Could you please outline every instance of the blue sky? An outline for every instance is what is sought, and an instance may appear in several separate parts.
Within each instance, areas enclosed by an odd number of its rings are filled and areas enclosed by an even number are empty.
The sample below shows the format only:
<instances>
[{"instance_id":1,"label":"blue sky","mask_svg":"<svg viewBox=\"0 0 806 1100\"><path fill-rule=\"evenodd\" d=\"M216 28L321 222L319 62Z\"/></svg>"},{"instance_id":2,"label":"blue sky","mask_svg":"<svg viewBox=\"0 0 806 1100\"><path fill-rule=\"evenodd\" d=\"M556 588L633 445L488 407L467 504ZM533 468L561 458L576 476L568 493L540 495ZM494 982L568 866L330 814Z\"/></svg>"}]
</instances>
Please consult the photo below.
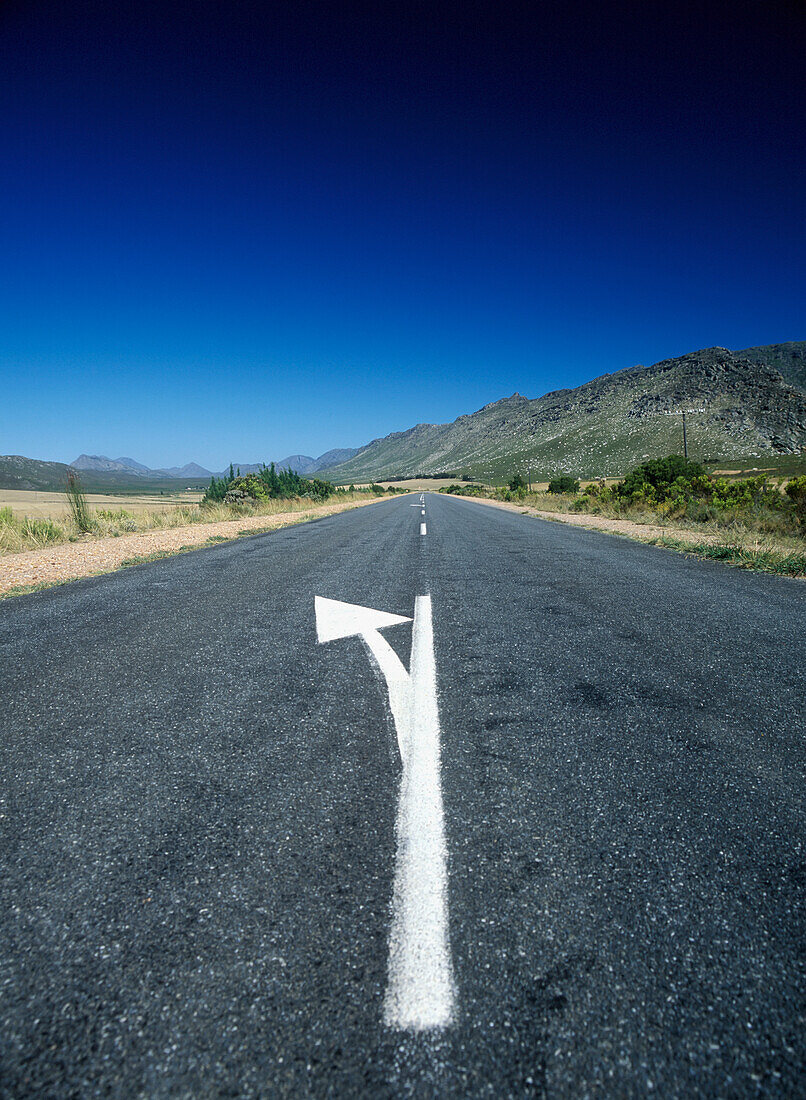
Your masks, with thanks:
<instances>
[{"instance_id":1,"label":"blue sky","mask_svg":"<svg viewBox=\"0 0 806 1100\"><path fill-rule=\"evenodd\" d=\"M69 462L81 451L130 456L155 467L196 460L209 468L357 445L420 421L447 421L515 391L534 396L611 371L716 344L735 348L804 337L803 7L797 3L734 4L528 3L273 4L190 2L13 1L0 6L0 374L0 451Z\"/></svg>"}]
</instances>

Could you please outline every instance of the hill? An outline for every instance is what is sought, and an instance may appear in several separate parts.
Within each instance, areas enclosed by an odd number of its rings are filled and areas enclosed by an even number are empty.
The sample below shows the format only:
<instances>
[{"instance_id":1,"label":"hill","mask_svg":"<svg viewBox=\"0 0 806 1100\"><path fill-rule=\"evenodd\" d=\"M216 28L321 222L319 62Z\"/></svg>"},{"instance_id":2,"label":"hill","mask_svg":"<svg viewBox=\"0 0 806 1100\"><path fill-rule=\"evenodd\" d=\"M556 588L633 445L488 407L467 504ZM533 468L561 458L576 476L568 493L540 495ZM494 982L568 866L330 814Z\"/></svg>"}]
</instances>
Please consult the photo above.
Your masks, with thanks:
<instances>
[{"instance_id":1,"label":"hill","mask_svg":"<svg viewBox=\"0 0 806 1100\"><path fill-rule=\"evenodd\" d=\"M312 476L321 470L329 468L348 460L358 453L358 448L339 448L328 451L316 458L304 455L292 455L280 460L273 461L277 469L290 469L303 476ZM232 467L240 470L242 474L257 473L264 464L236 463Z\"/></svg>"},{"instance_id":2,"label":"hill","mask_svg":"<svg viewBox=\"0 0 806 1100\"><path fill-rule=\"evenodd\" d=\"M564 472L582 476L617 474L649 457L682 450L681 411L698 410L688 414L689 454L701 458L724 458L798 453L806 444L806 393L785 381L778 368L768 363L799 363L805 344L786 344L734 353L724 348L709 348L654 364L604 375L576 388L556 391L534 400L515 394L447 424L424 424L374 440L350 459L323 472L339 483L410 476L424 473L498 477L519 469L543 476Z\"/></svg>"},{"instance_id":3,"label":"hill","mask_svg":"<svg viewBox=\"0 0 806 1100\"><path fill-rule=\"evenodd\" d=\"M0 456L0 488L35 491L63 491L70 466L62 463L43 461L16 455Z\"/></svg>"}]
</instances>

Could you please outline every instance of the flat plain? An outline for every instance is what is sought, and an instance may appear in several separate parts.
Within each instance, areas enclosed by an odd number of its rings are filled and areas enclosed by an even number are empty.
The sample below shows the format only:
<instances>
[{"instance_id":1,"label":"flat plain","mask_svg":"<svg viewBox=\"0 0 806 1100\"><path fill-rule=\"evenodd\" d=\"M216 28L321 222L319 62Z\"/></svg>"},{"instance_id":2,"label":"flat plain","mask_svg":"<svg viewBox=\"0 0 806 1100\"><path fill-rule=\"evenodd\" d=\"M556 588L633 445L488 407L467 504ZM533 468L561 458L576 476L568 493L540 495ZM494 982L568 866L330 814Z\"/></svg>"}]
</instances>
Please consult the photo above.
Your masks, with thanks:
<instances>
[{"instance_id":1,"label":"flat plain","mask_svg":"<svg viewBox=\"0 0 806 1100\"><path fill-rule=\"evenodd\" d=\"M93 512L99 509L117 510L122 508L135 513L165 511L177 506L198 503L204 494L200 491L186 491L181 493L129 495L121 494L87 494L87 500ZM0 488L0 507L10 507L15 515L57 519L68 511L66 495L58 492L37 491Z\"/></svg>"}]
</instances>

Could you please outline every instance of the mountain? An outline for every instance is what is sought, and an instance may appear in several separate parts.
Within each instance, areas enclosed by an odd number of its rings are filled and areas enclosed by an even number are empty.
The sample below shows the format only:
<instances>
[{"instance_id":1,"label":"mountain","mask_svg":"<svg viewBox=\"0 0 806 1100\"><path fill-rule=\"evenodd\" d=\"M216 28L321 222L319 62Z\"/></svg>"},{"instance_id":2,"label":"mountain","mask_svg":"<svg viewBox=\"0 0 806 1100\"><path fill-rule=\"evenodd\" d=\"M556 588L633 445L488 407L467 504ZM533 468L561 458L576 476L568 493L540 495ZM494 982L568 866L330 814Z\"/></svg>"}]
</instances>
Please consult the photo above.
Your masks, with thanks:
<instances>
[{"instance_id":1,"label":"mountain","mask_svg":"<svg viewBox=\"0 0 806 1100\"><path fill-rule=\"evenodd\" d=\"M191 480L208 479L215 475L194 461L179 467L152 469L130 458L122 457L113 460L106 456L82 454L70 465L84 474L93 476L116 475L148 479L152 481L163 479L184 479ZM347 460L357 453L355 448L341 448L329 451L317 458L303 455L292 455L274 463L277 468L290 468L303 476L311 476L320 469ZM262 469L264 463L243 463L233 462L233 468L242 474L257 473ZM216 475L220 477L228 474L229 468Z\"/></svg>"},{"instance_id":2,"label":"mountain","mask_svg":"<svg viewBox=\"0 0 806 1100\"><path fill-rule=\"evenodd\" d=\"M275 460L274 464L277 469L291 469L302 476L312 476L320 470L331 467L348 460L358 453L358 448L339 448L328 451L316 458L304 455L292 455L280 460ZM240 469L242 475L259 472L263 464L233 463L233 467L236 471Z\"/></svg>"},{"instance_id":3,"label":"mountain","mask_svg":"<svg viewBox=\"0 0 806 1100\"><path fill-rule=\"evenodd\" d=\"M585 476L617 474L649 457L682 451L681 411L692 409L687 418L689 454L698 458L724 458L798 453L806 444L806 393L785 381L778 369L767 362L797 363L800 357L791 354L806 348L802 343L752 349L754 358L722 348L706 349L644 367L635 367L599 377L574 389L559 390L533 400L516 393L448 424L422 424L371 442L350 459L324 471L324 475L342 483L429 473L477 476L508 474L519 468L543 476L564 472Z\"/></svg>"},{"instance_id":4,"label":"mountain","mask_svg":"<svg viewBox=\"0 0 806 1100\"><path fill-rule=\"evenodd\" d=\"M148 467L140 463L133 459L126 457L121 457L113 461L128 471L128 469L145 474L150 474L151 472ZM87 456L80 456L86 458Z\"/></svg>"},{"instance_id":5,"label":"mountain","mask_svg":"<svg viewBox=\"0 0 806 1100\"><path fill-rule=\"evenodd\" d=\"M806 341L800 341L745 349L735 353L739 357L763 364L780 372L786 382L797 388L806 392Z\"/></svg>"},{"instance_id":6,"label":"mountain","mask_svg":"<svg viewBox=\"0 0 806 1100\"><path fill-rule=\"evenodd\" d=\"M73 468L82 471L105 472L122 472L136 474L149 474L153 471L129 458L110 459L106 456L81 454L71 464Z\"/></svg>"},{"instance_id":7,"label":"mountain","mask_svg":"<svg viewBox=\"0 0 806 1100\"><path fill-rule=\"evenodd\" d=\"M212 476L211 472L194 462L192 462L180 467L173 467L162 470L148 472L152 474L163 474L171 478L189 479L208 478ZM148 469L142 466L142 469L146 470Z\"/></svg>"},{"instance_id":8,"label":"mountain","mask_svg":"<svg viewBox=\"0 0 806 1100\"><path fill-rule=\"evenodd\" d=\"M358 453L359 448L337 448L324 453L317 458L313 470L317 471L326 469L339 464L346 462Z\"/></svg>"},{"instance_id":9,"label":"mountain","mask_svg":"<svg viewBox=\"0 0 806 1100\"><path fill-rule=\"evenodd\" d=\"M12 456L0 456L0 487L8 489L23 490L50 491L57 490L64 491L67 477L70 467L63 463L44 461L14 455Z\"/></svg>"},{"instance_id":10,"label":"mountain","mask_svg":"<svg viewBox=\"0 0 806 1100\"><path fill-rule=\"evenodd\" d=\"M194 462L179 467L152 469L130 458L122 457L114 460L102 455L90 455L82 454L70 464L77 470L96 474L114 473L125 474L152 479L189 479L210 478L212 473Z\"/></svg>"},{"instance_id":11,"label":"mountain","mask_svg":"<svg viewBox=\"0 0 806 1100\"><path fill-rule=\"evenodd\" d=\"M311 473L318 469L317 460L309 456L301 455L292 455L280 461L275 463L277 468L290 469L303 476Z\"/></svg>"}]
</instances>

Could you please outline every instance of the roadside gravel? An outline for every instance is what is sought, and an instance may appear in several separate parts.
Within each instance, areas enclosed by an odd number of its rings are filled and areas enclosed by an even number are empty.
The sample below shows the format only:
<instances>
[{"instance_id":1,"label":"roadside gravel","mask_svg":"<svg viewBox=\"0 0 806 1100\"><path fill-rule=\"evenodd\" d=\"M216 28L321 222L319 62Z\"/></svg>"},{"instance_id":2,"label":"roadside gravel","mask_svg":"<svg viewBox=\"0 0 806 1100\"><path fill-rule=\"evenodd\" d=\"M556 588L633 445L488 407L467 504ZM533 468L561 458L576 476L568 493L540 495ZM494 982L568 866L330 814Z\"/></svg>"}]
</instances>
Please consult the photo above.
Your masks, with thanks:
<instances>
[{"instance_id":1,"label":"roadside gravel","mask_svg":"<svg viewBox=\"0 0 806 1100\"><path fill-rule=\"evenodd\" d=\"M274 529L373 503L374 499L344 504L313 505L305 512L292 512L250 516L243 519L209 523L201 523L128 535L62 544L37 550L0 556L0 596L15 589L57 583L116 570L129 559L155 554L177 552L182 548L203 546L213 537L232 539L244 532Z\"/></svg>"},{"instance_id":2,"label":"roadside gravel","mask_svg":"<svg viewBox=\"0 0 806 1100\"><path fill-rule=\"evenodd\" d=\"M715 543L719 541L718 537L710 533L675 527L668 527L658 524L642 524L632 520L612 518L580 513L568 513L540 510L520 504L469 497L465 498L480 503L532 515L539 518L561 522L585 528L623 535L641 541L652 542L664 536L672 537L679 541L693 544L700 543Z\"/></svg>"}]
</instances>

